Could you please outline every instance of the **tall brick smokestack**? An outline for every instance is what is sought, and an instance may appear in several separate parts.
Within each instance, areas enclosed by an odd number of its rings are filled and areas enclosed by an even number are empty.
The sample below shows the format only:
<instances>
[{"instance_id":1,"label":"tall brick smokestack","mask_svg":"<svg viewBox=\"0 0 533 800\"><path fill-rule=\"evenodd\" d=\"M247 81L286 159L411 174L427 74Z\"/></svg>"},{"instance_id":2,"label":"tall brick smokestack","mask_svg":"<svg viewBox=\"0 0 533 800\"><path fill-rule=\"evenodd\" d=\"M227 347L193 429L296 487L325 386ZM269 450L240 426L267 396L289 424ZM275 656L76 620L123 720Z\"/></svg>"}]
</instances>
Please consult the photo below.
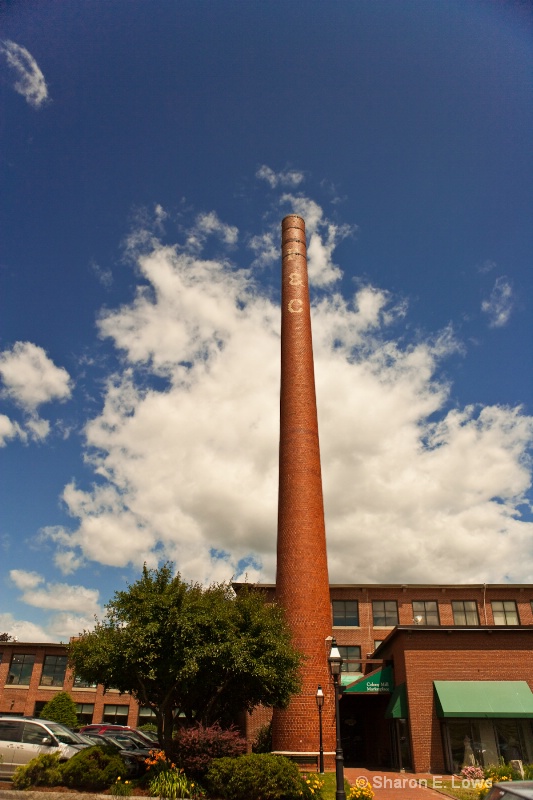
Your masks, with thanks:
<instances>
[{"instance_id":1,"label":"tall brick smokestack","mask_svg":"<svg viewBox=\"0 0 533 800\"><path fill-rule=\"evenodd\" d=\"M327 637L331 635L331 615L314 372L306 249L305 222L300 216L290 215L282 220L282 295L279 483L276 594L276 601L284 607L295 645L305 656L302 672L302 693L293 698L288 709L275 711L273 721L273 750L286 753L318 753L319 744L318 713L316 703L317 686L321 685L326 696L323 715L324 725L324 750L328 755L335 752L334 697L327 661L329 650Z\"/></svg>"}]
</instances>

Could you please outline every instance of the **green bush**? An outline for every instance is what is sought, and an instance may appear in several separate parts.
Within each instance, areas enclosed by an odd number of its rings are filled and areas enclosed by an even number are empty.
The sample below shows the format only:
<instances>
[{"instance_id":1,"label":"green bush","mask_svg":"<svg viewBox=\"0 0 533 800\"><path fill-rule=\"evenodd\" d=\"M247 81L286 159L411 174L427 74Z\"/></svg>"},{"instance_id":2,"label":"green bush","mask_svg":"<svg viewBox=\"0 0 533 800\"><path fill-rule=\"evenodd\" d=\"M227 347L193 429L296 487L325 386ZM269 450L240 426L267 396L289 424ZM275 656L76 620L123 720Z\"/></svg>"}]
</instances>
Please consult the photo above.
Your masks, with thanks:
<instances>
[{"instance_id":1,"label":"green bush","mask_svg":"<svg viewBox=\"0 0 533 800\"><path fill-rule=\"evenodd\" d=\"M519 772L515 770L510 766L504 763L496 765L490 765L484 769L484 774L485 778L490 779L495 783L509 780L514 781L521 780L521 776Z\"/></svg>"},{"instance_id":2,"label":"green bush","mask_svg":"<svg viewBox=\"0 0 533 800\"><path fill-rule=\"evenodd\" d=\"M44 720L51 720L71 728L75 728L79 725L76 710L76 705L68 693L64 691L61 691L45 704L39 716Z\"/></svg>"},{"instance_id":3,"label":"green bush","mask_svg":"<svg viewBox=\"0 0 533 800\"><path fill-rule=\"evenodd\" d=\"M126 768L123 760L112 747L96 745L85 749L70 758L62 767L63 782L66 786L77 789L97 791L108 788L116 781L118 777L126 774Z\"/></svg>"},{"instance_id":4,"label":"green bush","mask_svg":"<svg viewBox=\"0 0 533 800\"><path fill-rule=\"evenodd\" d=\"M258 730L252 746L252 752L257 753L270 753L272 749L272 723L264 725Z\"/></svg>"},{"instance_id":5,"label":"green bush","mask_svg":"<svg viewBox=\"0 0 533 800\"><path fill-rule=\"evenodd\" d=\"M33 759L27 764L19 767L15 770L12 781L13 788L23 790L35 786L56 786L62 784L62 774L58 753L49 753L40 755Z\"/></svg>"},{"instance_id":6,"label":"green bush","mask_svg":"<svg viewBox=\"0 0 533 800\"><path fill-rule=\"evenodd\" d=\"M311 790L312 780L308 784L300 773L296 764L283 756L268 754L257 754L253 753L235 758L216 759L211 763L205 781L208 789L215 796L230 800L303 800L321 797L320 789Z\"/></svg>"}]
</instances>

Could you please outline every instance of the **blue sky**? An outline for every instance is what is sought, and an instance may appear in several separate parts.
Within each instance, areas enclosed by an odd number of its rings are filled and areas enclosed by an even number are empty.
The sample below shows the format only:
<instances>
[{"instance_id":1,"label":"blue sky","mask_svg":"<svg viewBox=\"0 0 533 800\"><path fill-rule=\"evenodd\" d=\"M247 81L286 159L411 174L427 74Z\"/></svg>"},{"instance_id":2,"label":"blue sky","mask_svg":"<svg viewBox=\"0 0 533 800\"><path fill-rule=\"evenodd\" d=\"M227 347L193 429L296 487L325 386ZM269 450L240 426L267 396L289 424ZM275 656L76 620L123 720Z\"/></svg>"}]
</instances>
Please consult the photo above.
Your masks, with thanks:
<instances>
[{"instance_id":1,"label":"blue sky","mask_svg":"<svg viewBox=\"0 0 533 800\"><path fill-rule=\"evenodd\" d=\"M313 0L298 3L117 0L46 4L28 1L0 4L1 203L0 443L0 628L28 640L64 640L90 624L116 590L135 580L144 562L152 566L171 558L186 580L275 579L279 365L279 228L285 213L301 213L307 224L319 417L331 581L338 582L533 582L533 519L531 514L532 372L532 258L533 14L524 2Z\"/></svg>"}]
</instances>

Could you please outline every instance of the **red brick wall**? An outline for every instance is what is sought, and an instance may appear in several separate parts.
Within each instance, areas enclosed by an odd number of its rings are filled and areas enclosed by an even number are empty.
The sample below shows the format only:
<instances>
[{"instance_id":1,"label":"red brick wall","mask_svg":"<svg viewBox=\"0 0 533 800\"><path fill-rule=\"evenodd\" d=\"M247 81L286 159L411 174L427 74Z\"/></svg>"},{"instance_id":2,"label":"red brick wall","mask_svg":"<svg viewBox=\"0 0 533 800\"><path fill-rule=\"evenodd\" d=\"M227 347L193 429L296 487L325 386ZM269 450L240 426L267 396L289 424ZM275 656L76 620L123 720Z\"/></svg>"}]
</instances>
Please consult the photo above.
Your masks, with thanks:
<instances>
[{"instance_id":1,"label":"red brick wall","mask_svg":"<svg viewBox=\"0 0 533 800\"><path fill-rule=\"evenodd\" d=\"M510 627L504 631L495 629L485 630L478 628L472 631L433 631L421 629L412 631L398 631L389 648L385 648L385 656L393 658L396 683L406 682L414 771L442 773L445 769L440 720L436 715L433 680L473 681L526 681L533 690L533 630L514 630Z\"/></svg>"}]
</instances>

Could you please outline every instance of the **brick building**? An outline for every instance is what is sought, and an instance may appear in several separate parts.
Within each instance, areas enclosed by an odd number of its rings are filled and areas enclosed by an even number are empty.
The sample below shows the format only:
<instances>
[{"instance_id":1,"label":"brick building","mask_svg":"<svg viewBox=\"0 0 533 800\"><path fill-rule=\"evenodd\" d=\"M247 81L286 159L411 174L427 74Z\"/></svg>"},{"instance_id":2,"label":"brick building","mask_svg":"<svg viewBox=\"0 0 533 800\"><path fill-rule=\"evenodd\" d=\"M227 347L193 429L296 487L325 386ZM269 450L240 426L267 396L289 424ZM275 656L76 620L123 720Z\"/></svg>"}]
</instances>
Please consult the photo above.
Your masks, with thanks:
<instances>
[{"instance_id":1,"label":"brick building","mask_svg":"<svg viewBox=\"0 0 533 800\"><path fill-rule=\"evenodd\" d=\"M331 636L335 637L344 660L342 679L344 693L340 703L343 747L346 763L375 767L393 767L440 773L459 770L464 763L486 764L516 758L533 763L533 585L406 585L354 584L331 586ZM53 694L66 689L77 705L80 724L103 721L136 726L151 720L151 711L140 708L129 695L81 683L67 666L65 644L54 643L0 642L0 714L37 715ZM250 742L272 715L266 708L244 718L242 727ZM318 753L318 711L311 705L308 752ZM275 585L259 585L269 601L274 598ZM330 646L329 638L323 644L326 655Z\"/></svg>"},{"instance_id":2,"label":"brick building","mask_svg":"<svg viewBox=\"0 0 533 800\"><path fill-rule=\"evenodd\" d=\"M343 750L346 763L377 768L393 767L438 773L457 771L466 763L487 764L514 758L533 763L533 585L382 585L331 585L332 634L344 659L342 681L344 690L340 705ZM267 719L266 709L247 719L247 734L250 739ZM318 712L308 722L318 744ZM260 586L270 600L274 598L275 586Z\"/></svg>"}]
</instances>

